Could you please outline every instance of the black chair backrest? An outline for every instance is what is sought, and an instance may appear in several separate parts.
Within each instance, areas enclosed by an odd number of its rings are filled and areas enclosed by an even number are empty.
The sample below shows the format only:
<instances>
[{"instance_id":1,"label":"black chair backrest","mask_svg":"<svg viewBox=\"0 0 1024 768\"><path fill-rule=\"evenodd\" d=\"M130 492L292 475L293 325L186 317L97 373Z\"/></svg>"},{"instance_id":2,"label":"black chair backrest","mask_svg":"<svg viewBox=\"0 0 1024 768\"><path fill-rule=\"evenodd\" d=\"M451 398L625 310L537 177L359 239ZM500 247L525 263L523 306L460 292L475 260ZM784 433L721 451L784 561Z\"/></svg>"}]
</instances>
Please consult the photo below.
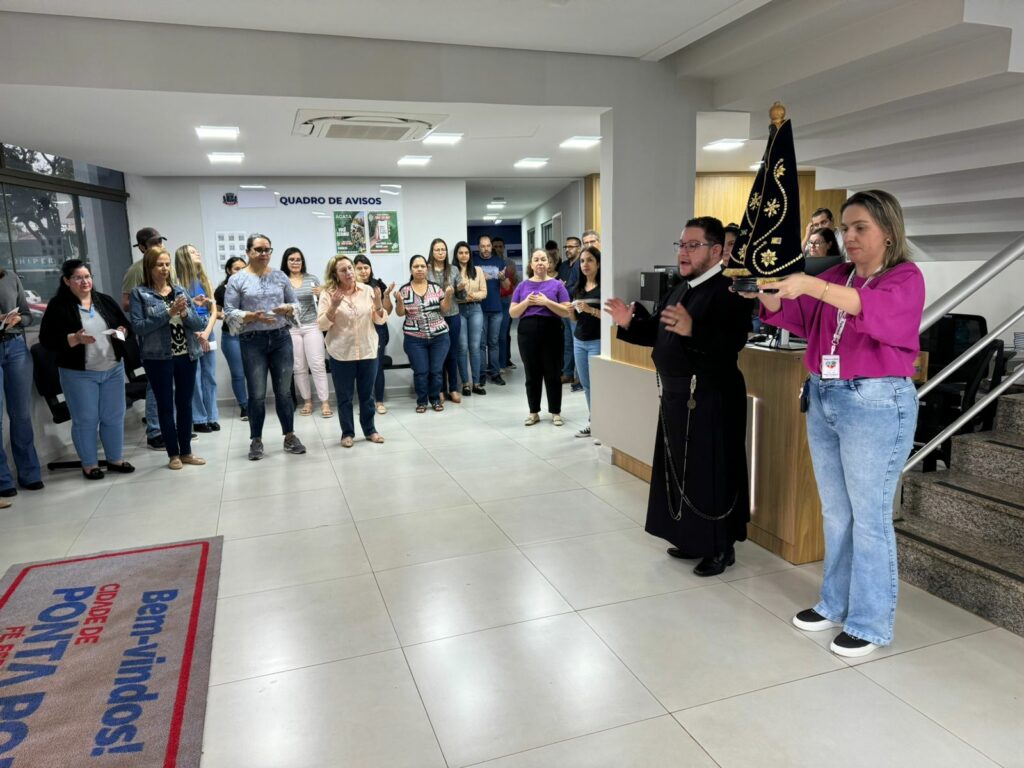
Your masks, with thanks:
<instances>
[{"instance_id":1,"label":"black chair backrest","mask_svg":"<svg viewBox=\"0 0 1024 768\"><path fill-rule=\"evenodd\" d=\"M983 316L957 314L947 314L920 336L921 350L929 352L928 369L929 377L933 376L987 334L987 322ZM970 377L964 373L969 364L952 375L950 381L966 382Z\"/></svg>"},{"instance_id":2,"label":"black chair backrest","mask_svg":"<svg viewBox=\"0 0 1024 768\"><path fill-rule=\"evenodd\" d=\"M33 378L37 390L46 403L50 410L55 423L63 423L71 419L71 415L62 393L56 360L56 354L37 342L32 345L30 352L33 362Z\"/></svg>"}]
</instances>

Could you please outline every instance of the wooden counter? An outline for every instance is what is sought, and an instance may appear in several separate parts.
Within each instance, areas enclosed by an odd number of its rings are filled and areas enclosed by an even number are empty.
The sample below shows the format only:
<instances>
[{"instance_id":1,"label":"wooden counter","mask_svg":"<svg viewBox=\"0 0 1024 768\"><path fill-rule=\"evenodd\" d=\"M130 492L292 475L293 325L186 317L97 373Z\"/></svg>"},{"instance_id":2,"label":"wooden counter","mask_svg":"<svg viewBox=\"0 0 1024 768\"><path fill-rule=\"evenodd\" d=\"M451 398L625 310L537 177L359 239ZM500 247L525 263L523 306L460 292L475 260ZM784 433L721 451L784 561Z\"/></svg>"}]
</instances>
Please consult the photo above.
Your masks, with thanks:
<instances>
[{"instance_id":1,"label":"wooden counter","mask_svg":"<svg viewBox=\"0 0 1024 768\"><path fill-rule=\"evenodd\" d=\"M800 564L823 559L824 549L820 504L807 443L804 415L799 412L799 391L806 374L802 361L804 353L748 347L740 352L739 365L745 377L749 403L747 445L751 482L751 521L748 527L748 538L792 563ZM618 362L652 370L651 349L636 346L619 340L612 335L612 359ZM649 482L651 466L613 448L614 464Z\"/></svg>"}]
</instances>

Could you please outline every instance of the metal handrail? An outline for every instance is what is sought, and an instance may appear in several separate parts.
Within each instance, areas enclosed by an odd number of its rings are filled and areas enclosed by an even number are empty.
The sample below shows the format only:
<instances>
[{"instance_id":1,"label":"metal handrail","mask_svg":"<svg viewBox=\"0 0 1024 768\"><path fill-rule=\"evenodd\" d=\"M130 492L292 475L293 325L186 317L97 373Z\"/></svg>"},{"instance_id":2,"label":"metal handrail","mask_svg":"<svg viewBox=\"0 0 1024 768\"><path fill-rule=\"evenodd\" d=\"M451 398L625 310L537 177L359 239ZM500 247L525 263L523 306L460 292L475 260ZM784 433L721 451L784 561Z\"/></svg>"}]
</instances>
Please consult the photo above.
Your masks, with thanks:
<instances>
[{"instance_id":1,"label":"metal handrail","mask_svg":"<svg viewBox=\"0 0 1024 768\"><path fill-rule=\"evenodd\" d=\"M923 333L927 329L1007 267L1024 255L1024 233L990 259L982 266L927 307L923 313L919 332Z\"/></svg>"},{"instance_id":2,"label":"metal handrail","mask_svg":"<svg viewBox=\"0 0 1024 768\"><path fill-rule=\"evenodd\" d=\"M904 474L921 461L939 446L958 431L962 426L970 421L979 413L1024 375L1024 366L1021 366L970 408L918 451L911 456L903 468L901 474Z\"/></svg>"},{"instance_id":3,"label":"metal handrail","mask_svg":"<svg viewBox=\"0 0 1024 768\"><path fill-rule=\"evenodd\" d=\"M939 384L961 367L980 350L995 340L1019 320L1024 317L1024 305L1012 315L955 359L917 390L917 394L919 401Z\"/></svg>"}]
</instances>

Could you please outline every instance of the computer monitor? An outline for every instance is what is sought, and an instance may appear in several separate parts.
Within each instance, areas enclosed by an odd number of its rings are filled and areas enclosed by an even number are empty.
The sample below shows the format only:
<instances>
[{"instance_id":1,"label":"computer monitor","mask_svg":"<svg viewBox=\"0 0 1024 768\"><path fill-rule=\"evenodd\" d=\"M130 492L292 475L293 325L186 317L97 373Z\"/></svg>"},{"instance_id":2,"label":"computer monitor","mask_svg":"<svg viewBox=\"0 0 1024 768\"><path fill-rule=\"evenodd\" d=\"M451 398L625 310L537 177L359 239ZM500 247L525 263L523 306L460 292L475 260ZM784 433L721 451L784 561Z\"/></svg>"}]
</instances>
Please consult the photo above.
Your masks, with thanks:
<instances>
[{"instance_id":1,"label":"computer monitor","mask_svg":"<svg viewBox=\"0 0 1024 768\"><path fill-rule=\"evenodd\" d=\"M807 258L804 265L804 273L813 276L817 276L829 269L839 264L843 263L844 259L840 254L831 256Z\"/></svg>"}]
</instances>

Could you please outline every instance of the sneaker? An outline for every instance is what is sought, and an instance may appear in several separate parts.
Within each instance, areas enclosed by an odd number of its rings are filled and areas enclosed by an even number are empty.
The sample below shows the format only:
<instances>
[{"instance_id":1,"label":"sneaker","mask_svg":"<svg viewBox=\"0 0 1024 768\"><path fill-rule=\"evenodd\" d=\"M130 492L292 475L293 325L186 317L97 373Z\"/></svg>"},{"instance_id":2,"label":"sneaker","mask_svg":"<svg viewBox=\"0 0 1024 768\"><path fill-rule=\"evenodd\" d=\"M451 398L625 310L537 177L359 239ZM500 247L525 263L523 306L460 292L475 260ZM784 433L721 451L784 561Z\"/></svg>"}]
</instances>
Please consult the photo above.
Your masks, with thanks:
<instances>
[{"instance_id":1,"label":"sneaker","mask_svg":"<svg viewBox=\"0 0 1024 768\"><path fill-rule=\"evenodd\" d=\"M806 609L796 614L792 619L793 625L802 630L807 631L821 631L841 627L840 623L831 621L822 616L812 609Z\"/></svg>"},{"instance_id":2,"label":"sneaker","mask_svg":"<svg viewBox=\"0 0 1024 768\"><path fill-rule=\"evenodd\" d=\"M158 451L162 451L166 449L166 444L161 434L147 439L147 444L150 449Z\"/></svg>"},{"instance_id":3,"label":"sneaker","mask_svg":"<svg viewBox=\"0 0 1024 768\"><path fill-rule=\"evenodd\" d=\"M859 657L872 653L878 646L868 641L853 637L844 632L840 632L833 640L830 646L830 650L835 654L846 657Z\"/></svg>"},{"instance_id":4,"label":"sneaker","mask_svg":"<svg viewBox=\"0 0 1024 768\"><path fill-rule=\"evenodd\" d=\"M262 459L264 454L264 447L261 438L255 438L251 440L250 447L248 454L248 459L251 461L256 461Z\"/></svg>"},{"instance_id":5,"label":"sneaker","mask_svg":"<svg viewBox=\"0 0 1024 768\"><path fill-rule=\"evenodd\" d=\"M285 437L283 445L284 451L288 453L299 455L306 453L306 448L295 434Z\"/></svg>"},{"instance_id":6,"label":"sneaker","mask_svg":"<svg viewBox=\"0 0 1024 768\"><path fill-rule=\"evenodd\" d=\"M44 488L44 484L41 480L28 483L21 483L19 480L19 484L21 488L32 491L40 490Z\"/></svg>"},{"instance_id":7,"label":"sneaker","mask_svg":"<svg viewBox=\"0 0 1024 768\"><path fill-rule=\"evenodd\" d=\"M576 383L571 385L570 391L573 392L578 392L583 391L583 386L580 384Z\"/></svg>"},{"instance_id":8,"label":"sneaker","mask_svg":"<svg viewBox=\"0 0 1024 768\"><path fill-rule=\"evenodd\" d=\"M581 429L575 434L575 437L580 438L587 438L591 437L591 430L589 426Z\"/></svg>"},{"instance_id":9,"label":"sneaker","mask_svg":"<svg viewBox=\"0 0 1024 768\"><path fill-rule=\"evenodd\" d=\"M240 409L240 415L239 417L241 421L246 422L249 420L247 408L242 406Z\"/></svg>"},{"instance_id":10,"label":"sneaker","mask_svg":"<svg viewBox=\"0 0 1024 768\"><path fill-rule=\"evenodd\" d=\"M507 384L500 375L496 375L498 376L491 377L491 382L499 386L504 386Z\"/></svg>"}]
</instances>

